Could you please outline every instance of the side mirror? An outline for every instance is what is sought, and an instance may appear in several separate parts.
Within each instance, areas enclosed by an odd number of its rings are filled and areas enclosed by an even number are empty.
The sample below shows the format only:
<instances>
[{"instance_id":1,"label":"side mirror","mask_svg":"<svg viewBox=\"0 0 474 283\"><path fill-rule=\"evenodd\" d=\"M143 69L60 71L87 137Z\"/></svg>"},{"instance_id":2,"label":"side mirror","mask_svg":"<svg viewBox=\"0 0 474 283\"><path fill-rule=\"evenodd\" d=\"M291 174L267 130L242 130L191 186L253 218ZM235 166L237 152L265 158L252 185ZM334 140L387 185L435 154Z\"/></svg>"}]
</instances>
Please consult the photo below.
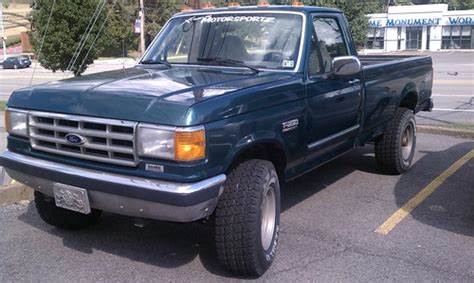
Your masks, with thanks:
<instances>
[{"instance_id":1,"label":"side mirror","mask_svg":"<svg viewBox=\"0 0 474 283\"><path fill-rule=\"evenodd\" d=\"M342 56L340 57L335 57L332 62L332 68L331 73L336 76L344 76L355 75L359 73L362 69L361 64L358 58L354 56Z\"/></svg>"}]
</instances>

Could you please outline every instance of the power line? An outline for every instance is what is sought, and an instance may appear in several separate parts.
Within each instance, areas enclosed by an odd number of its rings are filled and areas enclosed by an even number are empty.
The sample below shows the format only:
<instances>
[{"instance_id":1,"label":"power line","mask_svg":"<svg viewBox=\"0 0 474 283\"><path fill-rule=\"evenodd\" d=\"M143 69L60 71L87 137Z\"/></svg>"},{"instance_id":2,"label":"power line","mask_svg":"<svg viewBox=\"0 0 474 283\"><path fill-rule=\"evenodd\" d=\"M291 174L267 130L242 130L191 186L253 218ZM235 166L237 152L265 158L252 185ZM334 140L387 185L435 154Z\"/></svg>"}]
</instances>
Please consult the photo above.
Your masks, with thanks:
<instances>
[{"instance_id":1,"label":"power line","mask_svg":"<svg viewBox=\"0 0 474 283\"><path fill-rule=\"evenodd\" d=\"M33 85L32 84L33 78L34 77L38 61L39 61L44 42L49 28L50 21L52 17L53 12L56 4L56 0L53 0L53 4L48 18L46 27L38 53L35 64L33 70L32 75L30 79L29 86Z\"/></svg>"},{"instance_id":2,"label":"power line","mask_svg":"<svg viewBox=\"0 0 474 283\"><path fill-rule=\"evenodd\" d=\"M71 57L72 62L68 68L66 69L66 73L68 70L69 71L69 75L72 71L71 70L82 52L82 50L84 47L99 17L103 10L106 5L106 0L101 1L103 2L99 2L99 5L101 5L100 11L95 15L95 19L94 16L94 14L91 18L91 21L94 17L94 20L92 25L87 32L87 27L86 30L87 34L83 42L79 45L80 47L78 52L76 54L75 52L72 59ZM64 78L67 74L65 73ZM74 61L73 59L74 57Z\"/></svg>"},{"instance_id":3,"label":"power line","mask_svg":"<svg viewBox=\"0 0 474 283\"><path fill-rule=\"evenodd\" d=\"M63 77L64 78L67 74L66 72L71 70L69 69L73 67L73 66L82 50L82 49L94 26L100 14L101 13L105 3L105 0L103 1L99 1L97 6L92 17L91 17L89 22L84 32L81 37L81 39L76 48L71 58L65 71L66 71Z\"/></svg>"},{"instance_id":4,"label":"power line","mask_svg":"<svg viewBox=\"0 0 474 283\"><path fill-rule=\"evenodd\" d=\"M78 70L81 70L86 60L89 55L89 54L97 40L100 34L105 26L105 24L107 21L110 14L111 13L107 13L107 15L98 32L88 51L83 59L83 60ZM117 1L118 0L114 0L112 7L112 9L114 9Z\"/></svg>"}]
</instances>

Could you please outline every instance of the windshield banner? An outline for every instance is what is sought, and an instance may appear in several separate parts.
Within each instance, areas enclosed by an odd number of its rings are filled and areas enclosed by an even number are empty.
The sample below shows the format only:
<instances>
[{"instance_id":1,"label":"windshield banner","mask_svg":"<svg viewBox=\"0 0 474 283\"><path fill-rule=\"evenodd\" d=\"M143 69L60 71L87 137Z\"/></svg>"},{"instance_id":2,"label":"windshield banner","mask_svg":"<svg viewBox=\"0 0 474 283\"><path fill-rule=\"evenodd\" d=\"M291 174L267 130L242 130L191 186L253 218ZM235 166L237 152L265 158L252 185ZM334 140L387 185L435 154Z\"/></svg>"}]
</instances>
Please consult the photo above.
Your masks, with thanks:
<instances>
[{"instance_id":1,"label":"windshield banner","mask_svg":"<svg viewBox=\"0 0 474 283\"><path fill-rule=\"evenodd\" d=\"M250 22L269 23L274 23L275 21L275 17L253 16L232 16L214 17L210 15L209 15L202 18L201 23L205 23L226 22Z\"/></svg>"}]
</instances>

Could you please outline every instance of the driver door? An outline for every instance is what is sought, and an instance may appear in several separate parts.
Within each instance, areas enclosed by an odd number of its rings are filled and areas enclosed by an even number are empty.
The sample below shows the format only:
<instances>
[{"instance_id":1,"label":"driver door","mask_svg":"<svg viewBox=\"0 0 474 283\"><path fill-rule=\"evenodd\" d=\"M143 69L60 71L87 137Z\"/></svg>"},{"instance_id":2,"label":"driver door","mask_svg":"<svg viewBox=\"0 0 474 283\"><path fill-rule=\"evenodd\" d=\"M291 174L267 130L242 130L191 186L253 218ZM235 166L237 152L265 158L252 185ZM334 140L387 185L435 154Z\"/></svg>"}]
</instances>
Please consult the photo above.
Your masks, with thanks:
<instances>
[{"instance_id":1,"label":"driver door","mask_svg":"<svg viewBox=\"0 0 474 283\"><path fill-rule=\"evenodd\" d=\"M306 86L308 114L307 148L308 152L306 160L312 163L321 163L345 152L353 147L359 131L362 100L361 72L355 75L343 76L336 76L331 74L332 66L332 60L337 57L353 55L350 51L347 41L349 37L344 34L345 30L340 28L341 16L333 15L313 15L313 28L309 59L309 79Z\"/></svg>"}]
</instances>

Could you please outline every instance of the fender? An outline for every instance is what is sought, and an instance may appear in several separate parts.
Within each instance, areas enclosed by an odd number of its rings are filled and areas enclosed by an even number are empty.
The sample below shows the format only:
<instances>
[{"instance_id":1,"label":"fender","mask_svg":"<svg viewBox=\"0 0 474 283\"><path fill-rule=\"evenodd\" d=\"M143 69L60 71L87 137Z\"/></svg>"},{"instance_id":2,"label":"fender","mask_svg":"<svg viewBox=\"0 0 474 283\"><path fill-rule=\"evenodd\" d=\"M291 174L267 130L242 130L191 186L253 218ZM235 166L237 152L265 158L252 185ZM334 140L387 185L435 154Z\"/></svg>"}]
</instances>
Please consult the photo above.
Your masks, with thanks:
<instances>
[{"instance_id":1,"label":"fender","mask_svg":"<svg viewBox=\"0 0 474 283\"><path fill-rule=\"evenodd\" d=\"M279 150L283 155L285 162L289 159L289 154L285 149L286 147L284 139L279 135L274 132L265 130L266 131L258 131L251 134L247 135L237 142L234 147L231 153L227 163L225 166L225 171L229 170L230 166L247 151L253 148L263 145L267 146L272 145L273 147L268 150Z\"/></svg>"},{"instance_id":2,"label":"fender","mask_svg":"<svg viewBox=\"0 0 474 283\"><path fill-rule=\"evenodd\" d=\"M417 87L415 83L414 82L410 82L404 87L401 93L399 100L397 104L400 106L402 102L406 98L408 94L413 93L416 95L416 101L414 101L413 109L415 109L415 108L419 101L419 92Z\"/></svg>"}]
</instances>

